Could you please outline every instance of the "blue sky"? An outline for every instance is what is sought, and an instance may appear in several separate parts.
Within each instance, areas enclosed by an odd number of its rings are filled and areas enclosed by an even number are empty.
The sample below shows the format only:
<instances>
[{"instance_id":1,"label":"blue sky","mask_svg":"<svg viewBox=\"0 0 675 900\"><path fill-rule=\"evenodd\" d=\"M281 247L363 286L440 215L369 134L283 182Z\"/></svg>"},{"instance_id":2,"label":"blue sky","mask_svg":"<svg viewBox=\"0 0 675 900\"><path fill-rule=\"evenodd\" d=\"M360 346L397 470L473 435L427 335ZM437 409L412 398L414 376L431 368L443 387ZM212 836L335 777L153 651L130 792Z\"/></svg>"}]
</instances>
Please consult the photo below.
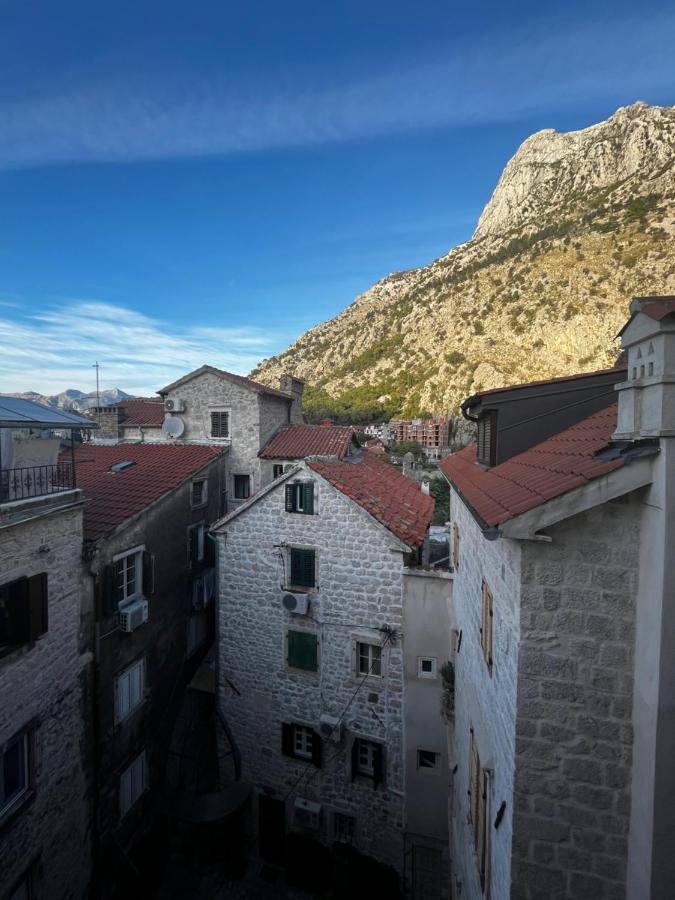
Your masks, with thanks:
<instances>
[{"instance_id":1,"label":"blue sky","mask_svg":"<svg viewBox=\"0 0 675 900\"><path fill-rule=\"evenodd\" d=\"M675 104L675 9L667 4L590 3L384 2L232 2L125 0L109 3L0 0L0 390L56 392L67 387L92 388L94 360L100 361L102 385L149 393L203 361L244 373L313 325L342 310L360 292L391 271L422 265L469 237L503 167L525 137L544 127L567 130L588 126L638 98L656 104Z\"/></svg>"}]
</instances>

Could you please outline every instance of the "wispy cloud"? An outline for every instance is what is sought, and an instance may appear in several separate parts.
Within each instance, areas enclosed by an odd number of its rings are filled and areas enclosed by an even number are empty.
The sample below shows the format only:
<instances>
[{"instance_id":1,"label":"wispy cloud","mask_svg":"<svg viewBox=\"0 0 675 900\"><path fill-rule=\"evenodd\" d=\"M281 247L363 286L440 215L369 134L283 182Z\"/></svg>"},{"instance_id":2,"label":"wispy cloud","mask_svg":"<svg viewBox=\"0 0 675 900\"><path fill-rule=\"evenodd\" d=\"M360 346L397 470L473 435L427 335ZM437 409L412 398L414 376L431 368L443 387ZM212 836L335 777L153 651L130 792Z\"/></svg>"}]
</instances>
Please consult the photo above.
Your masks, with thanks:
<instances>
[{"instance_id":1,"label":"wispy cloud","mask_svg":"<svg viewBox=\"0 0 675 900\"><path fill-rule=\"evenodd\" d=\"M9 168L72 162L133 161L221 155L350 140L452 124L462 125L508 120L538 110L582 106L601 99L619 104L645 98L673 82L672 36L675 29L675 10L665 10L660 13L592 22L574 29L549 20L508 34L493 35L473 44L459 43L432 59L354 77L354 72L298 72L269 83L231 83L218 76L136 71L124 76L109 60L68 84L53 86L28 98L4 99L0 104L0 167Z\"/></svg>"},{"instance_id":2,"label":"wispy cloud","mask_svg":"<svg viewBox=\"0 0 675 900\"><path fill-rule=\"evenodd\" d=\"M99 361L102 387L119 387L131 393L150 394L181 375L206 363L239 373L246 373L264 357L276 352L286 344L287 337L253 328L191 327L171 329L164 323L127 308L100 302L75 302L61 307L38 312L20 319L0 318L0 392L35 390L42 393L56 393L70 387L91 391L96 383L92 365Z\"/></svg>"}]
</instances>

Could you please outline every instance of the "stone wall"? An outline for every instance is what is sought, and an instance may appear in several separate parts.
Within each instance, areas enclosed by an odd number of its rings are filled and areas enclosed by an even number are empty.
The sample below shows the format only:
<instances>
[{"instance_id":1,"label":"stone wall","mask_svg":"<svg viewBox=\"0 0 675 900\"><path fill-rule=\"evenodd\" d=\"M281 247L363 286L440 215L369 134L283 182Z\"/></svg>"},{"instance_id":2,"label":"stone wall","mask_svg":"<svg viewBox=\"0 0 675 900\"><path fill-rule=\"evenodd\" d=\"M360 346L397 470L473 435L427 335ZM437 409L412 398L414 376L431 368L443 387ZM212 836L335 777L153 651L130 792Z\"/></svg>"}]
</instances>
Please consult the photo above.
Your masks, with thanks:
<instances>
[{"instance_id":1,"label":"stone wall","mask_svg":"<svg viewBox=\"0 0 675 900\"><path fill-rule=\"evenodd\" d=\"M451 519L460 529L460 558L453 582L453 602L457 634L461 634L460 650L455 655L455 708L454 727L450 730L451 746L457 768L454 776L452 814L452 856L454 877L462 886L462 898L482 898L478 868L469 816L469 795L471 728L479 752L482 766L491 769L488 823L492 823L501 802L506 801L506 810L499 829L489 828L489 874L491 897L495 900L505 900L510 896L513 776L515 752L516 692L518 659L521 550L518 543L506 540L488 541L457 493L451 488ZM481 646L481 590L484 577L493 595L493 669L490 677Z\"/></svg>"},{"instance_id":2,"label":"stone wall","mask_svg":"<svg viewBox=\"0 0 675 900\"><path fill-rule=\"evenodd\" d=\"M639 544L638 515L635 499L606 504L547 529L553 543L524 543L517 733L513 863L513 897L545 897L575 900L617 900L624 898L633 732L631 726L635 605Z\"/></svg>"},{"instance_id":3,"label":"stone wall","mask_svg":"<svg viewBox=\"0 0 675 900\"><path fill-rule=\"evenodd\" d=\"M0 880L2 888L10 888L30 864L35 864L36 892L53 900L87 897L92 868L92 800L88 778L91 771L89 720L87 713L89 677L91 656L82 648L80 630L80 582L82 539L82 507L59 510L57 500L50 500L54 512L23 523L0 528L0 583L48 572L48 631L41 639L0 659L0 745L34 719L36 723L35 798L0 828Z\"/></svg>"},{"instance_id":4,"label":"stone wall","mask_svg":"<svg viewBox=\"0 0 675 900\"><path fill-rule=\"evenodd\" d=\"M306 468L302 476L315 482L315 516L286 513L282 483L226 525L219 539L220 596L218 700L233 732L242 757L242 777L286 802L288 824L296 796L322 803L321 838L332 840L332 813L336 810L356 817L356 847L401 870L403 865L404 785L403 740L402 545L346 497ZM311 546L317 549L318 580L308 617L289 614L281 605L285 556L289 545ZM339 715L347 708L341 742L324 741L322 768L281 754L281 723L294 722L318 728L321 714ZM375 789L369 780L351 777L351 746L355 735L385 743L385 783ZM354 639L382 643L384 625L393 628L399 636L383 646L383 677L369 679L351 700L358 683L351 654ZM286 634L289 629L310 631L319 637L319 664L317 673L290 670L286 663Z\"/></svg>"}]
</instances>

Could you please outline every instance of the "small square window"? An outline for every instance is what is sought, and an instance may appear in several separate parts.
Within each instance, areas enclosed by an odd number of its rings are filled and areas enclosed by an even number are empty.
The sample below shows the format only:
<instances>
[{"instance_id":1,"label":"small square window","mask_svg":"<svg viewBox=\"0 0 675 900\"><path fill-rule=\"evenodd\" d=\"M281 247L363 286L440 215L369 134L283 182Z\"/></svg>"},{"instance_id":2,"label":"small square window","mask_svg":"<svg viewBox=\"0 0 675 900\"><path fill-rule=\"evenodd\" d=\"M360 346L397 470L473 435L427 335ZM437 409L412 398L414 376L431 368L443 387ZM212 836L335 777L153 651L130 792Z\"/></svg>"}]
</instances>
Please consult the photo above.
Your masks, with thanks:
<instances>
[{"instance_id":1,"label":"small square window","mask_svg":"<svg viewBox=\"0 0 675 900\"><path fill-rule=\"evenodd\" d=\"M423 678L435 678L437 674L437 659L434 657L418 657L418 677Z\"/></svg>"},{"instance_id":2,"label":"small square window","mask_svg":"<svg viewBox=\"0 0 675 900\"><path fill-rule=\"evenodd\" d=\"M356 738L352 746L352 777L361 776L372 779L375 787L383 780L384 770L384 749L380 743L362 738Z\"/></svg>"},{"instance_id":3,"label":"small square window","mask_svg":"<svg viewBox=\"0 0 675 900\"><path fill-rule=\"evenodd\" d=\"M284 472L284 466L281 464L273 464L273 479L279 478Z\"/></svg>"},{"instance_id":4,"label":"small square window","mask_svg":"<svg viewBox=\"0 0 675 900\"><path fill-rule=\"evenodd\" d=\"M124 605L142 597L143 593L143 549L134 549L118 556L113 560L115 588L116 596L118 605Z\"/></svg>"},{"instance_id":5,"label":"small square window","mask_svg":"<svg viewBox=\"0 0 675 900\"><path fill-rule=\"evenodd\" d=\"M211 427L211 438L224 439L229 438L230 433L229 424L229 412L223 411L213 410L210 413Z\"/></svg>"},{"instance_id":6,"label":"small square window","mask_svg":"<svg viewBox=\"0 0 675 900\"><path fill-rule=\"evenodd\" d=\"M248 499L250 496L250 475L246 474L234 474L234 495L235 499Z\"/></svg>"},{"instance_id":7,"label":"small square window","mask_svg":"<svg viewBox=\"0 0 675 900\"><path fill-rule=\"evenodd\" d=\"M418 749L417 754L417 765L418 769L439 769L440 754L433 751Z\"/></svg>"},{"instance_id":8,"label":"small square window","mask_svg":"<svg viewBox=\"0 0 675 900\"><path fill-rule=\"evenodd\" d=\"M356 646L357 666L357 674L370 676L381 677L382 672L381 659L381 646L376 644L357 642Z\"/></svg>"},{"instance_id":9,"label":"small square window","mask_svg":"<svg viewBox=\"0 0 675 900\"><path fill-rule=\"evenodd\" d=\"M208 481L205 479L199 479L191 483L191 506L194 508L205 505L207 501L208 485Z\"/></svg>"}]
</instances>

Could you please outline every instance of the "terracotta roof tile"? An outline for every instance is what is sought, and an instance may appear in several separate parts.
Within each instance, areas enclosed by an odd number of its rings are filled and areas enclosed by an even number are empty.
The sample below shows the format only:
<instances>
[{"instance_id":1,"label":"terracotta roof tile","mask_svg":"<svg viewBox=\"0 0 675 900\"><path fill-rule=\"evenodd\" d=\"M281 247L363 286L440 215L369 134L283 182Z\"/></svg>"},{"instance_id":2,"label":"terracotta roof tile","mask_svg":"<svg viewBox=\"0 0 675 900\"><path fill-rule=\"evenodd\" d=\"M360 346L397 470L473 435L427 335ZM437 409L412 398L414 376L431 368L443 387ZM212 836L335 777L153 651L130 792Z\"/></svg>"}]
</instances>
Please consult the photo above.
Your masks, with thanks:
<instances>
[{"instance_id":1,"label":"terracotta roof tile","mask_svg":"<svg viewBox=\"0 0 675 900\"><path fill-rule=\"evenodd\" d=\"M623 464L622 459L606 462L594 458L595 453L607 445L616 427L617 407L616 403L492 468L486 470L476 464L476 446L472 445L446 458L441 464L441 469L484 525L493 527L612 471Z\"/></svg>"},{"instance_id":2,"label":"terracotta roof tile","mask_svg":"<svg viewBox=\"0 0 675 900\"><path fill-rule=\"evenodd\" d=\"M328 461L320 460L309 463L310 468L352 499L407 545L416 547L422 544L431 520L434 508L434 499L423 493L418 485L398 472L394 467L365 451L359 461Z\"/></svg>"},{"instance_id":3,"label":"terracotta roof tile","mask_svg":"<svg viewBox=\"0 0 675 900\"><path fill-rule=\"evenodd\" d=\"M344 457L348 452L354 436L353 430L350 426L298 425L289 425L272 437L265 447L260 451L259 456L266 459L301 459L313 456L336 456L340 458Z\"/></svg>"},{"instance_id":4,"label":"terracotta roof tile","mask_svg":"<svg viewBox=\"0 0 675 900\"><path fill-rule=\"evenodd\" d=\"M77 485L84 490L87 501L84 512L84 535L87 540L97 540L111 532L118 526L179 485L223 453L222 448L200 445L127 444L106 445L84 444L77 449L75 455ZM111 465L130 460L133 465L119 472L111 472ZM64 458L71 459L68 452Z\"/></svg>"},{"instance_id":5,"label":"terracotta roof tile","mask_svg":"<svg viewBox=\"0 0 675 900\"><path fill-rule=\"evenodd\" d=\"M125 410L125 416L121 420L121 424L125 426L161 426L164 420L164 408L162 399L148 398L132 398L121 401L118 405Z\"/></svg>"}]
</instances>

